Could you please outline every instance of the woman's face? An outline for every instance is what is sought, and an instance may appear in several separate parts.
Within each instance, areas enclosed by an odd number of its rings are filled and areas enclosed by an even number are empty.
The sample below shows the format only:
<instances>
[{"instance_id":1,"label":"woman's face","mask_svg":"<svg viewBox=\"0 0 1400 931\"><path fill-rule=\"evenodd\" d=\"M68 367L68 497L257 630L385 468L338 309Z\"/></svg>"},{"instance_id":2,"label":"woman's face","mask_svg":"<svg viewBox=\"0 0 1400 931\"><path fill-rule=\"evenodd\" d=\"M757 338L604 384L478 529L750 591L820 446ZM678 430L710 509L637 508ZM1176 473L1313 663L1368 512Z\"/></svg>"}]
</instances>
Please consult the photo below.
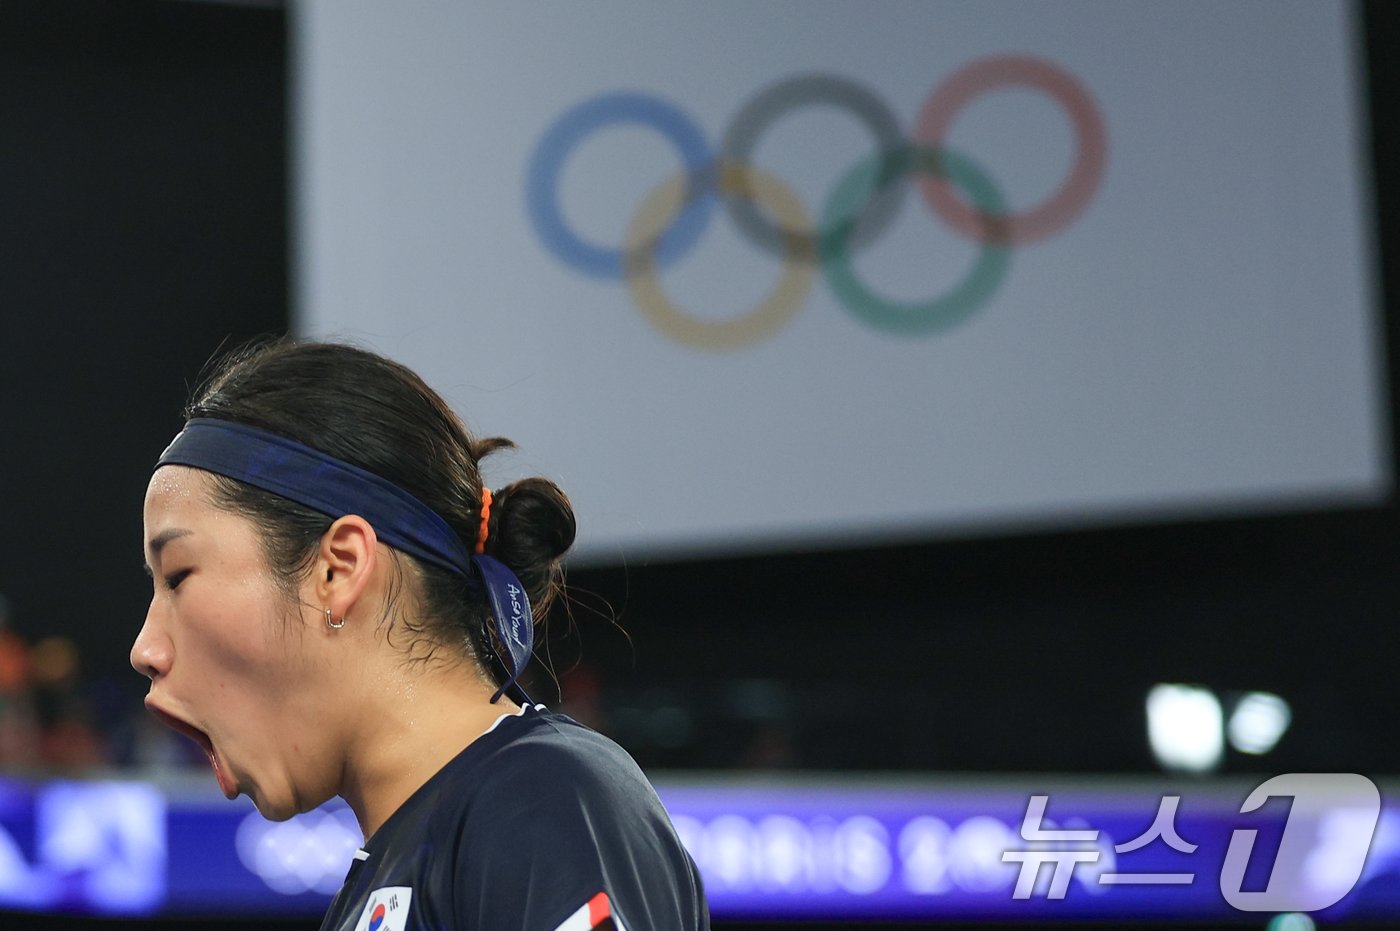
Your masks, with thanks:
<instances>
[{"instance_id":1,"label":"woman's face","mask_svg":"<svg viewBox=\"0 0 1400 931\"><path fill-rule=\"evenodd\" d=\"M268 568L252 521L212 505L210 474L192 468L169 466L158 469L150 481L144 505L145 550L155 587L151 605L131 653L132 666L152 680L146 704L161 720L198 742L208 755L221 789L230 798L246 793L265 816L279 820L319 804L336 793L335 710L320 679L332 664L317 659L318 637L305 635L305 609L289 601Z\"/></svg>"}]
</instances>

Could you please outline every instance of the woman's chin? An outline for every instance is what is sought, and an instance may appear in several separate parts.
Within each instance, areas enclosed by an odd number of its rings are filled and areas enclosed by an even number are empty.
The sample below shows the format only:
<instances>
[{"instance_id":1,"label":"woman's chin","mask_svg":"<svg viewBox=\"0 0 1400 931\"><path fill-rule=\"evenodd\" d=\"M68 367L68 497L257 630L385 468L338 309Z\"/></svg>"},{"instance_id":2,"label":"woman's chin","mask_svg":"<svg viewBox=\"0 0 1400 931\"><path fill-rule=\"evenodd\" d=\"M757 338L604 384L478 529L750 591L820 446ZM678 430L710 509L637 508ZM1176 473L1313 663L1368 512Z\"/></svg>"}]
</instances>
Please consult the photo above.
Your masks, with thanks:
<instances>
[{"instance_id":1,"label":"woman's chin","mask_svg":"<svg viewBox=\"0 0 1400 931\"><path fill-rule=\"evenodd\" d=\"M267 820L277 822L286 821L300 812L290 798L269 796L261 791L256 787L244 789L244 793L251 799L258 812Z\"/></svg>"},{"instance_id":2,"label":"woman's chin","mask_svg":"<svg viewBox=\"0 0 1400 931\"><path fill-rule=\"evenodd\" d=\"M264 818L270 821L281 822L314 809L328 801L330 797L306 797L290 789L277 793L270 793L255 785L243 785L242 790L252 801L255 807Z\"/></svg>"}]
</instances>

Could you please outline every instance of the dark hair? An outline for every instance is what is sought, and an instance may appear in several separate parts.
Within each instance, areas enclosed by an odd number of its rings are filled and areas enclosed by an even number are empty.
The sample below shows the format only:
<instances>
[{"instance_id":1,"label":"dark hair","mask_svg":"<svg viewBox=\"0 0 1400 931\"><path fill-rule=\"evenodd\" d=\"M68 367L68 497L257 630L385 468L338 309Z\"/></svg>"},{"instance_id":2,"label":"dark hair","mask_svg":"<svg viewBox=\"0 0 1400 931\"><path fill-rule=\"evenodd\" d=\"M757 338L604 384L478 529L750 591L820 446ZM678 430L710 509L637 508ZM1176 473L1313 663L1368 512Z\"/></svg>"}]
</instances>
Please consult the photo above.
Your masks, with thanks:
<instances>
[{"instance_id":1,"label":"dark hair","mask_svg":"<svg viewBox=\"0 0 1400 931\"><path fill-rule=\"evenodd\" d=\"M408 367L351 345L284 339L239 350L219 360L185 409L186 418L215 418L251 425L282 435L376 474L402 488L439 514L471 548L478 535L483 486L478 462L490 452L515 445L501 437L474 439L445 401ZM522 582L540 623L562 586L560 559L573 542L577 528L570 502L559 487L545 478L526 478L494 491L485 551L511 568ZM236 480L214 475L216 504L250 517L261 530L266 559L285 591L293 593L310 570L319 541L332 522L326 515ZM454 645L480 660L480 648L488 628L489 608L479 587L456 574L395 550L396 557L413 565L421 579L422 624L403 620L411 635L425 641L429 657L438 644Z\"/></svg>"}]
</instances>

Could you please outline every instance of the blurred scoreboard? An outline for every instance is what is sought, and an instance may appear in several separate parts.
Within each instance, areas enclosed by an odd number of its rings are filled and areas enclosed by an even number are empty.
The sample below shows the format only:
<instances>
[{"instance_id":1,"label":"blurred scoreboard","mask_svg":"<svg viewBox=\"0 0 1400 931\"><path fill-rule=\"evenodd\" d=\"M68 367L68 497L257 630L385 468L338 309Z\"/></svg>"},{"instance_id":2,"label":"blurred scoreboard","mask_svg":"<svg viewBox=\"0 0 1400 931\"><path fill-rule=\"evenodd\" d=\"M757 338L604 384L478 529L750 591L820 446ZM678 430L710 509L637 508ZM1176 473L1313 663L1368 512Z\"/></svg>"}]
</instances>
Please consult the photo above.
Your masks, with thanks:
<instances>
[{"instance_id":1,"label":"blurred scoreboard","mask_svg":"<svg viewBox=\"0 0 1400 931\"><path fill-rule=\"evenodd\" d=\"M1325 921L1400 917L1400 808L1360 775L1291 775L1257 783L1106 779L962 779L658 779L658 790L702 873L715 919L1122 921L1147 914L1163 920L1259 923L1264 913L1312 911ZM339 801L283 823L266 822L245 799L228 803L203 779L151 782L116 779L64 782L0 781L0 907L15 910L125 916L316 916L339 886L362 839L352 813Z\"/></svg>"}]
</instances>

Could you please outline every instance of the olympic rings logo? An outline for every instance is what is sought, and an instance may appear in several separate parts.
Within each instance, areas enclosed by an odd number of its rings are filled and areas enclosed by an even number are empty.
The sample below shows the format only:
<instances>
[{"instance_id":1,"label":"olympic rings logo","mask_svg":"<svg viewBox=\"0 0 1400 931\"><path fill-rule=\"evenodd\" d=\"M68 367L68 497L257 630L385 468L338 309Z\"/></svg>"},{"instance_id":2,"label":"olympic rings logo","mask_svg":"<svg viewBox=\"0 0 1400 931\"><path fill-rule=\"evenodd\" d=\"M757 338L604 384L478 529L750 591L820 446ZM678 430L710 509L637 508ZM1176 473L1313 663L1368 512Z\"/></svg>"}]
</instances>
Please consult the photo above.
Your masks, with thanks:
<instances>
[{"instance_id":1,"label":"olympic rings logo","mask_svg":"<svg viewBox=\"0 0 1400 931\"><path fill-rule=\"evenodd\" d=\"M556 257L581 273L602 279L625 280L638 307L654 326L680 343L711 350L735 349L773 336L802 306L819 267L844 307L868 326L896 334L915 335L943 331L965 320L991 298L1008 272L1011 247L1045 239L1073 222L1094 196L1105 168L1107 143L1103 123L1091 95L1071 74L1049 61L1025 55L997 55L976 60L954 73L925 100L910 139L903 138L896 116L876 95L853 81L833 75L807 74L781 80L762 89L744 104L724 134L718 153L712 152L698 126L676 106L652 94L617 92L590 98L562 113L540 138L528 165L526 202L535 234ZM960 110L980 94L1005 87L1025 87L1042 92L1063 108L1073 126L1077 153L1072 168L1053 193L1030 209L1008 214L1000 189L970 158L946 147L943 142ZM596 245L573 232L559 208L558 187L567 158L592 134L622 123L653 129L677 149L684 170L643 198L619 248ZM966 276L947 292L924 301L900 302L883 297L856 276L851 252L875 239L891 223L904 191L896 182L916 174L919 191L930 210L979 250ZM760 304L734 318L716 320L699 317L673 302L661 288L657 271L675 262L695 244L720 204L752 243L783 258L784 269L776 285ZM761 136L781 115L814 104L848 110L872 135L876 150L853 167L831 188L815 225L798 196L779 179L748 164Z\"/></svg>"}]
</instances>

